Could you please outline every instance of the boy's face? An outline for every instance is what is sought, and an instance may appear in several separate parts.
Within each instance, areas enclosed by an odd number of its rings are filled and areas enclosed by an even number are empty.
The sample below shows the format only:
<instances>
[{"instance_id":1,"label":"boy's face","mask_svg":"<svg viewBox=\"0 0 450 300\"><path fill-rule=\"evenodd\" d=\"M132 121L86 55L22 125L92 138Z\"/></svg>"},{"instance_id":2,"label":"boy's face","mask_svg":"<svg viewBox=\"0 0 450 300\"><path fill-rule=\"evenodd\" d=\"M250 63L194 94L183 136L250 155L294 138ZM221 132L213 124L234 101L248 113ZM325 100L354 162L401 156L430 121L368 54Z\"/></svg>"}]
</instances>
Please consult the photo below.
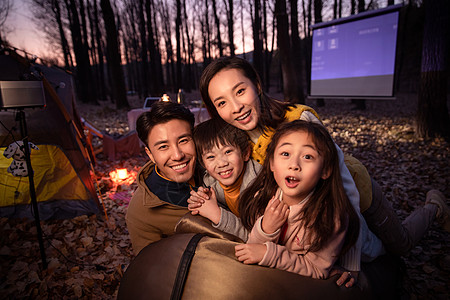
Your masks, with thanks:
<instances>
[{"instance_id":1,"label":"boy's face","mask_svg":"<svg viewBox=\"0 0 450 300\"><path fill-rule=\"evenodd\" d=\"M146 147L146 151L151 160L156 164L161 175L170 180L177 182L187 182L193 177L196 157L195 145L193 141L191 130L189 123L183 120L173 119L168 122L155 125L150 131L148 137L148 147Z\"/></svg>"},{"instance_id":2,"label":"boy's face","mask_svg":"<svg viewBox=\"0 0 450 300\"><path fill-rule=\"evenodd\" d=\"M236 182L244 168L244 162L248 161L250 154L250 149L248 149L247 153L242 153L239 148L232 145L223 145L219 144L219 146L215 146L211 149L206 151L202 154L202 159L204 166L209 174L225 186L229 186Z\"/></svg>"}]
</instances>

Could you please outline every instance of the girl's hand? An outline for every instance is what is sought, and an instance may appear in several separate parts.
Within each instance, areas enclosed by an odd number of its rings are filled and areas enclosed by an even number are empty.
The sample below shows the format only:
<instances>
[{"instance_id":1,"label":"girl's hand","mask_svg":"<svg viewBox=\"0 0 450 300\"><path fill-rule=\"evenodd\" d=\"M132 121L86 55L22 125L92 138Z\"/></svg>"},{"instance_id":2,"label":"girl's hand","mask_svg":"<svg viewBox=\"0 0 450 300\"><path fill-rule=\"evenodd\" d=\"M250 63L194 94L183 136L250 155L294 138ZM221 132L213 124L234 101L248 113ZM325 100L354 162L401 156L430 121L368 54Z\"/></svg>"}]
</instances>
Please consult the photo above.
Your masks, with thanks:
<instances>
[{"instance_id":1,"label":"girl's hand","mask_svg":"<svg viewBox=\"0 0 450 300\"><path fill-rule=\"evenodd\" d=\"M257 264L263 259L267 249L266 245L262 244L239 244L235 246L235 254L238 260L244 263L245 264Z\"/></svg>"},{"instance_id":2,"label":"girl's hand","mask_svg":"<svg viewBox=\"0 0 450 300\"><path fill-rule=\"evenodd\" d=\"M273 233L283 226L287 219L289 214L289 207L283 202L278 199L278 192L269 202L267 206L263 217L261 226L263 231L267 234L271 234Z\"/></svg>"},{"instance_id":3,"label":"girl's hand","mask_svg":"<svg viewBox=\"0 0 450 300\"><path fill-rule=\"evenodd\" d=\"M187 200L188 204L188 208L191 212L192 215L195 215L199 213L198 208L200 208L206 200L208 200L211 193L210 189L209 188L199 187L197 191L191 190L190 195L191 195L189 199Z\"/></svg>"},{"instance_id":4,"label":"girl's hand","mask_svg":"<svg viewBox=\"0 0 450 300\"><path fill-rule=\"evenodd\" d=\"M355 285L356 284L358 279L359 273L358 271L348 271L342 268L338 267L335 266L331 272L330 271L330 276L333 276L337 274L341 274L339 278L336 282L336 283L339 287L345 283L345 287L349 288Z\"/></svg>"}]
</instances>

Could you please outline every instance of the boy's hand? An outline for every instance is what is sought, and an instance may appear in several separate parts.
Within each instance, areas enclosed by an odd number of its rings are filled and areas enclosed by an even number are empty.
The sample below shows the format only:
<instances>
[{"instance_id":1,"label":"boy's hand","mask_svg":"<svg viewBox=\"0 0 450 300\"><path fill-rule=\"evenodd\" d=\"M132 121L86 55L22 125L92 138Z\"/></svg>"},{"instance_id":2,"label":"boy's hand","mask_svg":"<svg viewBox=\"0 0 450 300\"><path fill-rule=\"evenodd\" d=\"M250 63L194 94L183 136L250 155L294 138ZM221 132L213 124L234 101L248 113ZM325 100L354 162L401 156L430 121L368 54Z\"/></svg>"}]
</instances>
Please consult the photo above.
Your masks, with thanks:
<instances>
[{"instance_id":1,"label":"boy's hand","mask_svg":"<svg viewBox=\"0 0 450 300\"><path fill-rule=\"evenodd\" d=\"M235 254L238 260L244 263L245 264L254 264L258 263L263 259L267 249L266 245L262 244L239 244L235 246Z\"/></svg>"},{"instance_id":2,"label":"boy's hand","mask_svg":"<svg viewBox=\"0 0 450 300\"><path fill-rule=\"evenodd\" d=\"M197 192L191 191L191 196L188 200L188 208L193 215L198 214L211 220L214 224L218 224L220 220L221 216L221 212L219 207L217 203L217 200L214 189L206 188L201 187Z\"/></svg>"},{"instance_id":3,"label":"boy's hand","mask_svg":"<svg viewBox=\"0 0 450 300\"><path fill-rule=\"evenodd\" d=\"M191 194L190 198L187 200L188 204L188 208L194 216L195 215L199 213L198 208L200 208L205 201L209 199L209 196L211 193L209 188L199 187L197 191L191 190L190 194Z\"/></svg>"},{"instance_id":4,"label":"boy's hand","mask_svg":"<svg viewBox=\"0 0 450 300\"><path fill-rule=\"evenodd\" d=\"M269 202L267 206L263 217L261 226L264 233L269 234L273 233L283 226L288 217L289 213L289 207L283 202L278 199L278 192Z\"/></svg>"}]
</instances>

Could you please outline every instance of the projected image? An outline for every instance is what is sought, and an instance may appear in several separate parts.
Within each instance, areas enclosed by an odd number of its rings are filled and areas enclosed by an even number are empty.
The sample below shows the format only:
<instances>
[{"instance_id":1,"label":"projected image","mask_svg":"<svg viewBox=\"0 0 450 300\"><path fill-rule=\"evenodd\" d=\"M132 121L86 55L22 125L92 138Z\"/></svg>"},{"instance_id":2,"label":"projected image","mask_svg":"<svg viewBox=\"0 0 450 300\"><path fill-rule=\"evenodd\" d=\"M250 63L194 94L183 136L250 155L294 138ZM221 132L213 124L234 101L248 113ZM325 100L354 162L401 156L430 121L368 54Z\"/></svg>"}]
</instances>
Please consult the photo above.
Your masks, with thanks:
<instances>
[{"instance_id":1,"label":"projected image","mask_svg":"<svg viewBox=\"0 0 450 300\"><path fill-rule=\"evenodd\" d=\"M311 96L392 96L395 64L395 59L397 35L398 11L320 28L313 31L311 70Z\"/></svg>"}]
</instances>

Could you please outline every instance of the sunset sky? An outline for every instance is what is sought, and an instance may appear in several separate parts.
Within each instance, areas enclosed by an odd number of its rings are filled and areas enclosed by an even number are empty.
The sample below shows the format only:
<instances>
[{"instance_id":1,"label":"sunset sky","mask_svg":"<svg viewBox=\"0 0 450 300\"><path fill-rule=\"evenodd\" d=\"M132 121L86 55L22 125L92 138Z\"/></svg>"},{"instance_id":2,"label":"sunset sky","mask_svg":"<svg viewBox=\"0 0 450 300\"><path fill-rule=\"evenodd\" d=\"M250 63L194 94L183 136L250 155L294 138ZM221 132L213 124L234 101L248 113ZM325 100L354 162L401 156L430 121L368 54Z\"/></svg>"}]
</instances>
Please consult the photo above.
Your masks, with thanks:
<instances>
[{"instance_id":1,"label":"sunset sky","mask_svg":"<svg viewBox=\"0 0 450 300\"><path fill-rule=\"evenodd\" d=\"M27 0L14 0L12 9L9 13L6 23L8 29L6 36L7 40L11 43L12 46L36 55L41 56L47 52L43 36L32 22L32 15L29 9L29 5Z\"/></svg>"}]
</instances>

